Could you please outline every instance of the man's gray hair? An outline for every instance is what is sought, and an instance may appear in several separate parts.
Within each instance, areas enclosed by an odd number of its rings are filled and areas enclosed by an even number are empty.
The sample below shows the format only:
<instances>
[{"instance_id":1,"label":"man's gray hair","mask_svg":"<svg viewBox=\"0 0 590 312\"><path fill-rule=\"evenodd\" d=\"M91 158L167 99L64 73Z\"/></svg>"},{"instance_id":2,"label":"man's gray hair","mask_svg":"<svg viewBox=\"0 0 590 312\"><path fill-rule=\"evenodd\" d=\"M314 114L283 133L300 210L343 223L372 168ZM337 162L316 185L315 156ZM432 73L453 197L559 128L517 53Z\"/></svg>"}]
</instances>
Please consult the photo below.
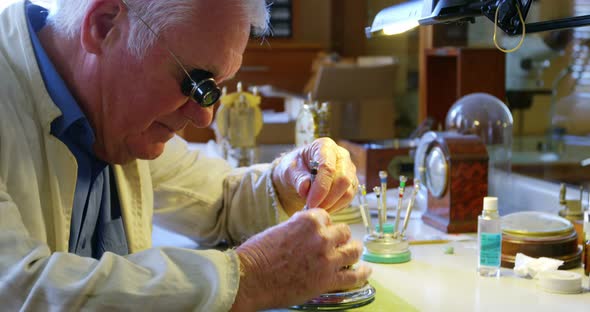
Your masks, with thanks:
<instances>
[{"instance_id":1,"label":"man's gray hair","mask_svg":"<svg viewBox=\"0 0 590 312\"><path fill-rule=\"evenodd\" d=\"M216 0L126 0L130 7L130 34L128 42L128 47L132 54L141 58L145 52L157 39L150 31L137 17L141 17L158 34L169 27L178 25L185 22L190 22L192 11L198 1L218 1ZM58 32L67 38L73 38L79 34L84 17L93 2L92 0L55 0L49 10L48 23L54 27ZM250 21L251 29L255 34L263 35L269 30L269 13L265 0L235 0L235 2L242 6Z\"/></svg>"}]
</instances>

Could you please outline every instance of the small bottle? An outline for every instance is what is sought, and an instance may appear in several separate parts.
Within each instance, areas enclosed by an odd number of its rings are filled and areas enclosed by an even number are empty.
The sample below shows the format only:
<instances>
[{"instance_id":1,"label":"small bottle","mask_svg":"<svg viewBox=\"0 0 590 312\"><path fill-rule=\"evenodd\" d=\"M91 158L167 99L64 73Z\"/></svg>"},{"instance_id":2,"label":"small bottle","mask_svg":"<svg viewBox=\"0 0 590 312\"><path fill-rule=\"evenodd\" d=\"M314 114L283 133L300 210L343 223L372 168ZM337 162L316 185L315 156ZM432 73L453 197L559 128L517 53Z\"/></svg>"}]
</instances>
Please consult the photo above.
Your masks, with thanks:
<instances>
[{"instance_id":1,"label":"small bottle","mask_svg":"<svg viewBox=\"0 0 590 312\"><path fill-rule=\"evenodd\" d=\"M330 137L330 112L329 103L327 102L323 102L317 112L317 120L318 118L317 127L318 137Z\"/></svg>"},{"instance_id":2,"label":"small bottle","mask_svg":"<svg viewBox=\"0 0 590 312\"><path fill-rule=\"evenodd\" d=\"M582 265L584 269L585 276L590 276L590 212L585 212L584 215L583 231L585 236L582 245L583 249L582 254Z\"/></svg>"},{"instance_id":3,"label":"small bottle","mask_svg":"<svg viewBox=\"0 0 590 312\"><path fill-rule=\"evenodd\" d=\"M500 276L501 254L501 245L502 239L501 226L501 222L498 211L498 201L497 197L484 197L482 214L478 218L478 271L480 276Z\"/></svg>"}]
</instances>

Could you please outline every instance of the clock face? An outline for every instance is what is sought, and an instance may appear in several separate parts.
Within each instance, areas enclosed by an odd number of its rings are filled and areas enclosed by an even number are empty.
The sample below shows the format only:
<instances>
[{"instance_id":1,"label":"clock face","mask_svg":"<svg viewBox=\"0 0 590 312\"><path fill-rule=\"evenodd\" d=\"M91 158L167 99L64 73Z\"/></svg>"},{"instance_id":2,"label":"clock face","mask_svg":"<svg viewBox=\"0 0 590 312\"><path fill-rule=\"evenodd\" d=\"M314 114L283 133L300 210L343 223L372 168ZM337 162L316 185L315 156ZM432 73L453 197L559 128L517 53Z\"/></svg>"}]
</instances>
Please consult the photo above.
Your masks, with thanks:
<instances>
[{"instance_id":1,"label":"clock face","mask_svg":"<svg viewBox=\"0 0 590 312\"><path fill-rule=\"evenodd\" d=\"M427 150L433 140L434 141L437 137L437 133L432 131L428 131L421 137L417 145L414 161L414 178L419 180L421 186L421 190L427 191L426 183L426 168L425 164L426 154ZM426 196L426 193L423 194Z\"/></svg>"},{"instance_id":2,"label":"clock face","mask_svg":"<svg viewBox=\"0 0 590 312\"><path fill-rule=\"evenodd\" d=\"M444 153L442 149L438 146L433 146L427 154L424 163L425 167L425 171L426 185L429 191L436 197L442 197L445 193L448 180L448 163Z\"/></svg>"}]
</instances>

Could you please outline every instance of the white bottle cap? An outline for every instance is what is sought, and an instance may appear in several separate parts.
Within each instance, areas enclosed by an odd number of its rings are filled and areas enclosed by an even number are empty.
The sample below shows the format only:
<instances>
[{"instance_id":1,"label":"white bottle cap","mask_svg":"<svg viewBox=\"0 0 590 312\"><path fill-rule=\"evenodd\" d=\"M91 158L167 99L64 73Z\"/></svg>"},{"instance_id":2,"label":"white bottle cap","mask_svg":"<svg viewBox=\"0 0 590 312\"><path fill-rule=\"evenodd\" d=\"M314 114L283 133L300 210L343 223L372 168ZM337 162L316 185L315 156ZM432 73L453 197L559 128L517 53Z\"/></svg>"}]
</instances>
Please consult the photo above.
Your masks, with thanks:
<instances>
[{"instance_id":1,"label":"white bottle cap","mask_svg":"<svg viewBox=\"0 0 590 312\"><path fill-rule=\"evenodd\" d=\"M547 271L541 272L535 277L538 278L537 285L540 288L548 292L563 294L573 294L582 292L582 278L581 274L573 272L558 270L560 271Z\"/></svg>"},{"instance_id":2,"label":"white bottle cap","mask_svg":"<svg viewBox=\"0 0 590 312\"><path fill-rule=\"evenodd\" d=\"M497 211L498 209L497 197L484 197L483 202L483 210L490 211Z\"/></svg>"}]
</instances>

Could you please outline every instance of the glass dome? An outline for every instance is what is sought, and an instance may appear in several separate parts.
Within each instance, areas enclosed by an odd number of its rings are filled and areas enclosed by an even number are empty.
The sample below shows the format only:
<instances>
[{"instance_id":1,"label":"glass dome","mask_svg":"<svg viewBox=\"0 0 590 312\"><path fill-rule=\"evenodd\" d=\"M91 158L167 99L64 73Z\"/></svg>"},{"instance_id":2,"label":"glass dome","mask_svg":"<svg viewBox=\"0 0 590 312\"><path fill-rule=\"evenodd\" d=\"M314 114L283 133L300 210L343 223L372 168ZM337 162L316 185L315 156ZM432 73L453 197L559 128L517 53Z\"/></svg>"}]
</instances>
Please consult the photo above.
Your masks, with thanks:
<instances>
[{"instance_id":1,"label":"glass dome","mask_svg":"<svg viewBox=\"0 0 590 312\"><path fill-rule=\"evenodd\" d=\"M465 134L469 133L478 135L486 145L505 144L507 141L511 146L513 120L512 115L507 106L499 99L487 93L473 93L465 96L458 100L450 109L447 114L445 124L446 130L454 130Z\"/></svg>"},{"instance_id":2,"label":"glass dome","mask_svg":"<svg viewBox=\"0 0 590 312\"><path fill-rule=\"evenodd\" d=\"M487 93L473 93L460 98L449 110L446 117L445 127L447 131L455 131L464 134L474 134L480 137L487 148L489 160L488 175L488 196L498 196L500 213L505 213L511 210L508 206L510 202L510 184L512 141L513 117L506 105L499 99Z\"/></svg>"}]
</instances>

